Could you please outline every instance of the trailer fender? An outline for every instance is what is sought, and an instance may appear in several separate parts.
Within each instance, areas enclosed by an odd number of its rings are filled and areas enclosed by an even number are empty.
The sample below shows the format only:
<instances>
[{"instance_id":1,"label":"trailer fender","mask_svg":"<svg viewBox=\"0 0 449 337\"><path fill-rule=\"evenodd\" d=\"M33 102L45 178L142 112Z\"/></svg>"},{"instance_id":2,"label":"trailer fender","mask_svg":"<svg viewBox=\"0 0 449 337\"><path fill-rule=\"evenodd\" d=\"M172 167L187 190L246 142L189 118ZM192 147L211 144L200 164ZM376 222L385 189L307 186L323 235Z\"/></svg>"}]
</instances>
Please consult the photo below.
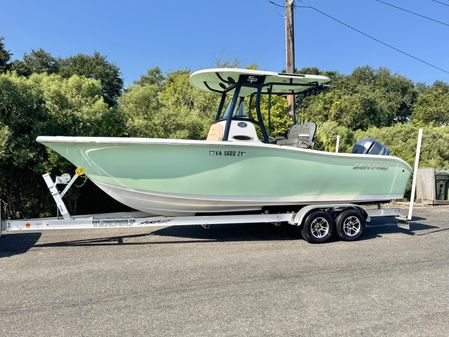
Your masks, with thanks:
<instances>
[{"instance_id":1,"label":"trailer fender","mask_svg":"<svg viewBox=\"0 0 449 337\"><path fill-rule=\"evenodd\" d=\"M319 209L324 209L322 210L330 209L334 210L351 208L356 209L364 216L366 220L368 220L368 216L367 212L363 208L358 205L352 204L315 204L311 205L308 205L300 209L292 219L290 222L291 225L301 226L305 218L311 211Z\"/></svg>"}]
</instances>

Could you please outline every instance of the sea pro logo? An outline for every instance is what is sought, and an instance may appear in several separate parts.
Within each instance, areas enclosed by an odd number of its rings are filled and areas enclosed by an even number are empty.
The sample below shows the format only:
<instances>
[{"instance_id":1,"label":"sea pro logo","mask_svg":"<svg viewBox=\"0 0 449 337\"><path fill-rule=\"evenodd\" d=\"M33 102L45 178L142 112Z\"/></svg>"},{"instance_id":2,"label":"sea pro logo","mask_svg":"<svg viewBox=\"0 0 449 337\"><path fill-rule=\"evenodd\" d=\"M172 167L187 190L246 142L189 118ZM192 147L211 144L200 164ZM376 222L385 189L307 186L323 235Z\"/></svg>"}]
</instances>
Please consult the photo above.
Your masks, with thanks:
<instances>
[{"instance_id":1,"label":"sea pro logo","mask_svg":"<svg viewBox=\"0 0 449 337\"><path fill-rule=\"evenodd\" d=\"M250 75L249 77L248 75L247 81L252 84L257 82L258 80L258 78L254 76Z\"/></svg>"},{"instance_id":2,"label":"sea pro logo","mask_svg":"<svg viewBox=\"0 0 449 337\"><path fill-rule=\"evenodd\" d=\"M384 165L380 164L368 163L356 163L353 165L353 169L362 170L377 170L384 171L389 169L389 166Z\"/></svg>"}]
</instances>

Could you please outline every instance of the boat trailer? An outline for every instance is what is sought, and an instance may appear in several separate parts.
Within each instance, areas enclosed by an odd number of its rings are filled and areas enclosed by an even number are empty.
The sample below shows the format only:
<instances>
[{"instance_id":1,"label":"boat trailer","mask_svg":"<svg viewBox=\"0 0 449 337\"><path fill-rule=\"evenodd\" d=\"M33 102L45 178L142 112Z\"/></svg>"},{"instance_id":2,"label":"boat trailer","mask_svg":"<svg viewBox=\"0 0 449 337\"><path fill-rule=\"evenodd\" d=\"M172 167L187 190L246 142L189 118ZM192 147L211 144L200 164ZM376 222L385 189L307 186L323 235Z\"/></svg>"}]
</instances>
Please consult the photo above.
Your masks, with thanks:
<instances>
[{"instance_id":1,"label":"boat trailer","mask_svg":"<svg viewBox=\"0 0 449 337\"><path fill-rule=\"evenodd\" d=\"M361 231L357 238L362 234L365 222L374 217L400 217L400 208L382 208L380 203L376 209L366 209L359 205L347 203L317 204L307 205L295 212L273 213L266 212L257 214L178 216L171 217L167 216L149 216L141 211L72 216L64 202L63 197L78 178L84 174L83 168L77 168L72 178L67 172L53 180L49 174L44 174L43 178L57 206L57 217L11 220L3 220L0 206L0 238L3 233L13 231L36 231L78 229L140 228L153 227L184 226L200 225L206 228L213 225L252 223L272 223L277 225L283 223L305 227L303 223L315 221L309 226L315 226L317 236L302 232L308 242L323 242L330 238L319 237L323 232L323 221L329 218L325 213L353 210L352 219L360 222ZM322 216L313 220L309 219L311 214ZM57 185L66 185L60 192ZM331 227L331 220L327 226ZM350 237L345 239L352 241ZM336 217L338 226L338 217Z\"/></svg>"},{"instance_id":2,"label":"boat trailer","mask_svg":"<svg viewBox=\"0 0 449 337\"><path fill-rule=\"evenodd\" d=\"M317 204L306 205L297 211L281 213L270 213L230 215L206 215L175 217L158 216L150 217L146 213L138 212L112 213L74 216L70 214L63 200L64 196L78 178L84 174L83 168L77 168L73 177L66 173L56 177L54 182L49 174L44 174L43 178L57 206L57 217L51 218L24 219L16 220L3 220L2 213L2 202L0 198L0 238L3 232L18 231L37 231L67 229L91 229L132 228L182 226L200 225L207 229L210 225L253 223L272 223L276 225L286 223L301 227L301 234L308 242L325 242L331 238L334 230L340 239L348 241L356 240L362 235L366 222L375 217L395 217L399 224L412 220L416 184L423 130L419 128L412 184L412 188L408 216L402 216L400 208L382 208L382 204L377 204L377 208L369 209L356 204L345 203ZM60 192L57 185L65 185L64 189Z\"/></svg>"}]
</instances>

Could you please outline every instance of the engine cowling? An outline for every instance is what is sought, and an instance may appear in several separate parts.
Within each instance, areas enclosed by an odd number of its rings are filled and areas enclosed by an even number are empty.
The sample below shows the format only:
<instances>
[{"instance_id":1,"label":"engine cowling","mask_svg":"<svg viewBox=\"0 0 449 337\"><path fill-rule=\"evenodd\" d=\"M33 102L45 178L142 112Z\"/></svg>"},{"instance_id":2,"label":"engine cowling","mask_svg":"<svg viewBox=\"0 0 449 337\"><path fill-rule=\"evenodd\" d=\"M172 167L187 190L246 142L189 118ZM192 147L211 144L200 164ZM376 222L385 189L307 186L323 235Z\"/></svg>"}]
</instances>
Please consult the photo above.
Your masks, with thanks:
<instances>
[{"instance_id":1,"label":"engine cowling","mask_svg":"<svg viewBox=\"0 0 449 337\"><path fill-rule=\"evenodd\" d=\"M387 147L381 143L371 138L365 138L363 139L358 141L354 146L352 150L352 153L362 154L383 155L389 155L389 151Z\"/></svg>"}]
</instances>

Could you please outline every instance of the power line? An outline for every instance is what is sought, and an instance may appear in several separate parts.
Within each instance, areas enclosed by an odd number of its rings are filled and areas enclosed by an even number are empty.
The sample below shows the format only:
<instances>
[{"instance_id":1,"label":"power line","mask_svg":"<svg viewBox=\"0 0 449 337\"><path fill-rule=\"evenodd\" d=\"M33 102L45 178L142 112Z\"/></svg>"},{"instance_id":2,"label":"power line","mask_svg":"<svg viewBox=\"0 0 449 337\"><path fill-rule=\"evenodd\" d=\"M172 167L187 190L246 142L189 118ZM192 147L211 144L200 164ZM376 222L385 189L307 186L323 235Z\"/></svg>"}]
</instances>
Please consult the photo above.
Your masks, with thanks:
<instances>
[{"instance_id":1,"label":"power line","mask_svg":"<svg viewBox=\"0 0 449 337\"><path fill-rule=\"evenodd\" d=\"M413 11L400 7L385 1L379 0L373 0L378 2L391 7L420 17L437 23L444 25L449 27L449 24L445 22L437 20L432 18ZM436 0L432 0L439 3L441 3L440 2ZM449 5L442 3L441 4L448 6L449 6Z\"/></svg>"},{"instance_id":2,"label":"power line","mask_svg":"<svg viewBox=\"0 0 449 337\"><path fill-rule=\"evenodd\" d=\"M285 6L278 4L273 1L267 0L267 2L272 3L270 4L277 6L275 7L279 7L283 9L284 9L284 14L281 15L279 12L277 13L280 17L285 18Z\"/></svg>"},{"instance_id":3,"label":"power line","mask_svg":"<svg viewBox=\"0 0 449 337\"><path fill-rule=\"evenodd\" d=\"M383 45L398 52L411 58L417 61L427 65L433 68L441 71L445 73L449 74L449 71L433 64L415 56L396 47L392 45L382 41L373 36L366 33L340 20L328 14L323 11L311 6L297 5L295 7L311 9L343 25L352 30L357 32L362 35Z\"/></svg>"},{"instance_id":4,"label":"power line","mask_svg":"<svg viewBox=\"0 0 449 337\"><path fill-rule=\"evenodd\" d=\"M434 2L442 5L447 6L449 7L449 4L436 0L431 0Z\"/></svg>"},{"instance_id":5,"label":"power line","mask_svg":"<svg viewBox=\"0 0 449 337\"><path fill-rule=\"evenodd\" d=\"M443 72L449 74L449 71L445 69L431 63L402 50L388 43L382 41L377 38L358 29L334 17L319 9L312 6L299 5L295 5L295 7L310 9L314 10L319 13L345 26L350 29L355 31L364 36L372 40L398 52L426 65ZM284 6L279 4L273 1L268 0L268 2L278 7L286 8ZM374 0L390 5L392 5L379 0ZM449 24L442 22L438 22L448 26ZM420 16L422 16L417 13L411 12ZM428 18L432 21L434 19ZM437 2L437 0L431 0Z\"/></svg>"},{"instance_id":6,"label":"power line","mask_svg":"<svg viewBox=\"0 0 449 337\"><path fill-rule=\"evenodd\" d=\"M273 1L268 0L268 2L278 7L284 8L285 10L285 6L283 5L281 5Z\"/></svg>"}]
</instances>

